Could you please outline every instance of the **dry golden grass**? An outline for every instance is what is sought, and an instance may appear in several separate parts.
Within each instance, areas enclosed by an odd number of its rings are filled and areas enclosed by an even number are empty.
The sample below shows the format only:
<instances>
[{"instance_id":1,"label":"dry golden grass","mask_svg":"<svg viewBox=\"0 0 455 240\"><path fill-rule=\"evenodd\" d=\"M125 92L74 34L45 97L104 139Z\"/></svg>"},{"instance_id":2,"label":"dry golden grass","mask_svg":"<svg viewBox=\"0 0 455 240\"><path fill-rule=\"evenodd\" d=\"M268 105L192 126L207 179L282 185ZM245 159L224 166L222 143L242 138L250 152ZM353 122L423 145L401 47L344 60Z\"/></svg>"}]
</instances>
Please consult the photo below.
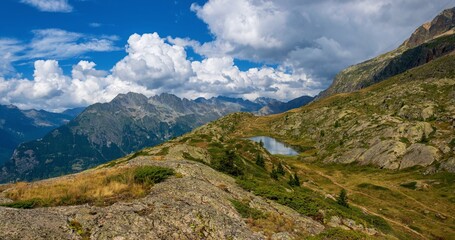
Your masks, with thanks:
<instances>
[{"instance_id":1,"label":"dry golden grass","mask_svg":"<svg viewBox=\"0 0 455 240\"><path fill-rule=\"evenodd\" d=\"M134 173L133 169L125 168L117 168L115 169L100 169L86 172L61 178L33 183L18 183L11 186L9 190L5 192L6 196L14 201L35 201L35 207L46 206L52 206L69 205L89 203L100 205L106 205L122 199L128 199L141 197L145 195L150 186L139 184L134 181Z\"/></svg>"},{"instance_id":2,"label":"dry golden grass","mask_svg":"<svg viewBox=\"0 0 455 240\"><path fill-rule=\"evenodd\" d=\"M254 219L250 218L246 219L246 223L256 232L264 232L266 236L270 238L274 233L281 232L291 232L295 230L294 220L293 222L291 219L285 218L282 216L276 213L268 213L265 218Z\"/></svg>"},{"instance_id":3,"label":"dry golden grass","mask_svg":"<svg viewBox=\"0 0 455 240\"><path fill-rule=\"evenodd\" d=\"M0 187L0 193L6 190L7 189L11 188L11 184L1 184Z\"/></svg>"}]
</instances>

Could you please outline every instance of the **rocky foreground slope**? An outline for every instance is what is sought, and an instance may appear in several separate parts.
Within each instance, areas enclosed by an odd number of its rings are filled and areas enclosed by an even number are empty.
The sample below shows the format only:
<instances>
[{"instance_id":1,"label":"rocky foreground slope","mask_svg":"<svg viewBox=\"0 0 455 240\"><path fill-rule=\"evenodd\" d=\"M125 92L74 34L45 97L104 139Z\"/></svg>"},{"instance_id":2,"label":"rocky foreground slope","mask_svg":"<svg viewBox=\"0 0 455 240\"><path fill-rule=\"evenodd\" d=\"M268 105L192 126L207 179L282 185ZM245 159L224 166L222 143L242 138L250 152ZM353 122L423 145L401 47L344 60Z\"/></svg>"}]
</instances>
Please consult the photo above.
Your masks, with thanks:
<instances>
[{"instance_id":1,"label":"rocky foreground slope","mask_svg":"<svg viewBox=\"0 0 455 240\"><path fill-rule=\"evenodd\" d=\"M145 157L138 157L128 162L124 167L133 167L139 165L156 165L173 168L180 176L171 178L152 187L151 191L146 197L130 201L123 201L104 207L85 205L66 207L57 207L23 210L0 207L0 239L80 239L84 237L92 239L265 239L267 235L273 239L283 239L294 236L306 236L324 231L324 226L313 219L304 216L289 208L254 195L240 188L232 177L220 173L203 164L189 161L155 161ZM231 203L232 199L246 202L249 206L268 215L268 219L263 219L259 222L247 224ZM46 184L38 182L34 185Z\"/></svg>"}]
</instances>

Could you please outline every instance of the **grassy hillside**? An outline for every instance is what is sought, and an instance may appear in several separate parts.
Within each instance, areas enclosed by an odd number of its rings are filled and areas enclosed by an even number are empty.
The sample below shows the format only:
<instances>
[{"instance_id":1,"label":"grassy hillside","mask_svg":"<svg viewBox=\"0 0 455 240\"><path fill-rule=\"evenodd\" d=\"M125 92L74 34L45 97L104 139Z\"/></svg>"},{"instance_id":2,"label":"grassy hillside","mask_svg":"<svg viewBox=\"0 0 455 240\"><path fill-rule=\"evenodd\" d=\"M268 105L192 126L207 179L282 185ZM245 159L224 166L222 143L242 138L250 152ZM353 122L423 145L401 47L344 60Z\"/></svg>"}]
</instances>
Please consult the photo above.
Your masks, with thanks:
<instances>
[{"instance_id":1,"label":"grassy hillside","mask_svg":"<svg viewBox=\"0 0 455 240\"><path fill-rule=\"evenodd\" d=\"M455 114L455 56L448 56L409 71L368 88L349 94L341 94L320 100L297 110L274 116L248 119L235 133L240 136L266 135L275 137L293 145L298 145L302 148L307 150L302 156L302 160L309 161L339 162L344 163L357 162L364 165L370 164L389 169L402 169L416 165L440 167L438 163L444 162L454 157L453 141L455 134L453 127L453 121ZM415 155L419 159L418 151L428 153L427 161L410 161L410 157ZM392 152L385 152L380 149L388 149Z\"/></svg>"},{"instance_id":2,"label":"grassy hillside","mask_svg":"<svg viewBox=\"0 0 455 240\"><path fill-rule=\"evenodd\" d=\"M256 194L295 208L303 214L319 219L327 225L332 224L332 215L343 216L379 230L384 234L391 235L401 239L420 239L435 238L448 239L455 234L455 209L453 204L455 199L455 175L446 171L453 169L455 131L453 129L453 121L455 114L455 56L450 55L406 72L363 90L349 94L339 94L286 113L265 117L258 117L248 114L234 114L204 126L190 134L165 144L160 148L144 150L143 154L155 156L159 152L166 149L162 159L187 159L204 162L221 171L232 173L243 172L237 176L238 184ZM274 137L297 147L302 151L298 157L270 156L260 146L252 145L244 137L265 135ZM266 161L264 170L269 174L281 162L286 170L286 174L277 181L270 180L266 174L258 174L253 164L258 153L262 155ZM342 188L347 190L351 205L366 215L357 215L356 210L339 211L333 200ZM232 150L239 156L234 165L240 169L233 171L222 169L218 161L226 157L222 152ZM285 187L291 174L297 174L302 181L302 188L291 190L297 195L289 194ZM378 220L367 220L374 215Z\"/></svg>"}]
</instances>

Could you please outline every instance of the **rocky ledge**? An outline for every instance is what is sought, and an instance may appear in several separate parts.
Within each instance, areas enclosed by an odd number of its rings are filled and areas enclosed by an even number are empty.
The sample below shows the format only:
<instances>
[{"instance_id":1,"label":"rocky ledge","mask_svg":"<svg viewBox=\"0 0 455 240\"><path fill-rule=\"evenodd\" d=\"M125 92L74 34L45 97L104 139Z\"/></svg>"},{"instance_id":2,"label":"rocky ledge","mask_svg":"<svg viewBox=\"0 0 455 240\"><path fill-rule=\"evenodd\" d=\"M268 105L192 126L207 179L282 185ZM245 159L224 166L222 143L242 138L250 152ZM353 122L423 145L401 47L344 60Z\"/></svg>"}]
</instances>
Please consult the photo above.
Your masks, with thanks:
<instances>
[{"instance_id":1,"label":"rocky ledge","mask_svg":"<svg viewBox=\"0 0 455 240\"><path fill-rule=\"evenodd\" d=\"M318 234L324 230L324 226L317 222L301 215L289 208L263 199L245 191L236 185L234 179L218 172L202 164L188 161L155 161L145 157L140 157L130 161L126 164L131 166L146 165L157 165L175 169L177 176L155 185L146 197L130 201L120 202L104 207L87 205L41 208L26 210L0 207L0 239L151 239L289 239L298 236ZM248 219L243 219L230 202L234 199L246 202L253 208L260 210L269 216L275 216L290 226L268 226L267 234Z\"/></svg>"}]
</instances>

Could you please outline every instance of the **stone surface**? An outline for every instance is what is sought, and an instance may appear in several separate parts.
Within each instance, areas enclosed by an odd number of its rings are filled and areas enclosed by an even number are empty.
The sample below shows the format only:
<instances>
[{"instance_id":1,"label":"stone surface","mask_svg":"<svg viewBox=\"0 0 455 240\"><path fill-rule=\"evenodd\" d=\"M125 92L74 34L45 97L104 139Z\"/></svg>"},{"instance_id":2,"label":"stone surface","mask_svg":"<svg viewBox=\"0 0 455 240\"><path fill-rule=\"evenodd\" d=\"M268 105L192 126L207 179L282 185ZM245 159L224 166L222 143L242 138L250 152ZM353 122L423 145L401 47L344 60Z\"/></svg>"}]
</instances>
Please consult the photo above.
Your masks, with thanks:
<instances>
[{"instance_id":1,"label":"stone surface","mask_svg":"<svg viewBox=\"0 0 455 240\"><path fill-rule=\"evenodd\" d=\"M440 168L442 170L450 172L455 173L455 158L450 158L448 161L441 163Z\"/></svg>"},{"instance_id":2,"label":"stone surface","mask_svg":"<svg viewBox=\"0 0 455 240\"><path fill-rule=\"evenodd\" d=\"M300 233L313 234L320 233L325 228L321 224L309 218L303 216L291 209L263 199L243 190L235 184L235 180L200 163L185 161L154 161L143 156L132 160L127 164L131 166L146 165L156 165L174 168L182 177L173 177L152 187L152 191L144 198L126 202L119 202L107 207L99 207L86 205L78 206L45 208L26 210L22 210L0 207L0 239L80 239L79 234L70 228L70 222L78 222L91 239L266 239L263 234L252 230L231 204L230 199L248 199L253 207L269 214L276 214L293 222L296 231ZM276 233L275 239L288 239L293 238L292 233Z\"/></svg>"},{"instance_id":3,"label":"stone surface","mask_svg":"<svg viewBox=\"0 0 455 240\"><path fill-rule=\"evenodd\" d=\"M417 144L413 144L409 147L404 155L400 165L400 169L402 169L418 165L421 166L428 166L439 159L439 155L438 151L435 147L429 146L423 144L415 143Z\"/></svg>"},{"instance_id":4,"label":"stone surface","mask_svg":"<svg viewBox=\"0 0 455 240\"><path fill-rule=\"evenodd\" d=\"M368 149L358 160L363 164L371 164L376 165L382 168L393 169L397 169L400 165L398 159L398 157L402 155L406 150L406 144L397 141L391 140L385 140L387 141L382 141Z\"/></svg>"}]
</instances>

